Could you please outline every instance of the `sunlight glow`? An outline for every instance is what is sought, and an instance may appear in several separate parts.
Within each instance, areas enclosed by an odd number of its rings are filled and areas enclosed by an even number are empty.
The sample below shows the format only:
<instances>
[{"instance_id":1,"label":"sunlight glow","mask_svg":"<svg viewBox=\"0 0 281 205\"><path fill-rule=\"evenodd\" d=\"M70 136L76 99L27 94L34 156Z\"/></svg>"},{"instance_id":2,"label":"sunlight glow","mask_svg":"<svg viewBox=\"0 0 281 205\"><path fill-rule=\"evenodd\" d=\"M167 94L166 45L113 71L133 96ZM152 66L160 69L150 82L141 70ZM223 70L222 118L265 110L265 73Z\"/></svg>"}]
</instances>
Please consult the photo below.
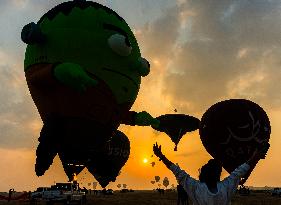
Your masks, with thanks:
<instances>
[{"instance_id":1,"label":"sunlight glow","mask_svg":"<svg viewBox=\"0 0 281 205\"><path fill-rule=\"evenodd\" d=\"M143 163L147 163L148 162L147 158L144 158L143 161Z\"/></svg>"}]
</instances>

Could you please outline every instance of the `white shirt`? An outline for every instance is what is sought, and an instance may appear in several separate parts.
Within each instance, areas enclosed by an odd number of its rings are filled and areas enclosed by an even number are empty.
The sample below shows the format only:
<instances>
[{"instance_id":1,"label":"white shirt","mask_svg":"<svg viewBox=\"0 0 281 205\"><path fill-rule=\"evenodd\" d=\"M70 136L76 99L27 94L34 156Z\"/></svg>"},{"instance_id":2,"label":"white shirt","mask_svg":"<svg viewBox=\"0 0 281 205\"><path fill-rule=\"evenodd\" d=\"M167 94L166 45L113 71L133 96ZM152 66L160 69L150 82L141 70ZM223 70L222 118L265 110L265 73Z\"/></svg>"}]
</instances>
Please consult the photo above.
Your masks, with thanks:
<instances>
[{"instance_id":1,"label":"white shirt","mask_svg":"<svg viewBox=\"0 0 281 205\"><path fill-rule=\"evenodd\" d=\"M176 164L171 165L170 169L174 174L179 184L183 186L188 195L192 201L194 205L230 205L232 195L234 194L239 184L240 179L245 175L250 168L249 164L244 163L233 171L230 175L220 182L217 183L217 187L218 191L214 194L215 193L210 192L206 184L199 181L193 178L183 170L180 169L180 167L175 165Z\"/></svg>"}]
</instances>

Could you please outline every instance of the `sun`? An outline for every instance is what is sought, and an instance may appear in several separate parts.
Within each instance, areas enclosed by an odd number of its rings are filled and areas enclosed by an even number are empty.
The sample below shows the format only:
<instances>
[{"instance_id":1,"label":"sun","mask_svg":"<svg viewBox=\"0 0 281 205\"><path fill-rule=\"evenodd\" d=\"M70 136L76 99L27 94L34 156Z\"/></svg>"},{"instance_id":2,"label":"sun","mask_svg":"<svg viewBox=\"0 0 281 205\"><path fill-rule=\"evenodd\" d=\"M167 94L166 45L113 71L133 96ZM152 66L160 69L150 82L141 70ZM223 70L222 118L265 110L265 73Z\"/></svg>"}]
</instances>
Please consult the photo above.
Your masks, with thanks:
<instances>
[{"instance_id":1,"label":"sun","mask_svg":"<svg viewBox=\"0 0 281 205\"><path fill-rule=\"evenodd\" d=\"M143 163L147 163L148 162L147 158L144 158L143 161Z\"/></svg>"}]
</instances>

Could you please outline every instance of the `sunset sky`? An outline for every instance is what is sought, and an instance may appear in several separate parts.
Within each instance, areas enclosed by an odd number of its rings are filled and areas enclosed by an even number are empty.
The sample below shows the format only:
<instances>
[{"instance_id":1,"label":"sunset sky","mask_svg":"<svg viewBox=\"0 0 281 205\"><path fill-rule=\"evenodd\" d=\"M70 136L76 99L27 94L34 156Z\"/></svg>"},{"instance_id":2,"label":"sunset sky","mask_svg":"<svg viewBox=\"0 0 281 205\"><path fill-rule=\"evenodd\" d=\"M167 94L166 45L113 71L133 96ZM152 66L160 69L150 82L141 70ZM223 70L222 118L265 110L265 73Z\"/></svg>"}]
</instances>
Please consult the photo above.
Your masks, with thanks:
<instances>
[{"instance_id":1,"label":"sunset sky","mask_svg":"<svg viewBox=\"0 0 281 205\"><path fill-rule=\"evenodd\" d=\"M270 142L271 146L266 159L259 162L246 184L254 186L281 186L281 34L281 1L267 0L255 0L251 1L237 0L193 0L99 0L98 2L114 10L125 19L134 32L138 41L142 56L149 60L151 67L151 73L143 79L138 97L132 109L139 112L144 110L156 117L162 114L173 113L175 108L180 113L192 115L200 119L203 114L210 106L219 101L231 98L245 98L255 102L265 109L270 119L272 130ZM44 176L38 178L34 172L35 152L38 143L37 139L42 126L42 121L32 100L24 77L23 64L26 45L19 39L22 27L31 22L37 22L41 16L63 0L0 0L0 137L0 191L8 191L11 187L18 191L25 190L33 190L40 186L49 186L56 182L66 182L67 178L63 170L60 160L56 157L53 164ZM109 188L117 189L116 184L127 184L130 189L150 189L155 188L157 184L150 184L155 176L168 177L171 184L176 184L175 178L167 168L152 155L152 146L156 141L163 146L163 151L173 162L177 163L193 177L198 178L198 169L211 158L201 143L198 131L185 135L179 144L177 153L173 151L174 145L167 135L159 133L148 127L140 127L120 126L120 130L124 131L131 141L131 152L129 160L123 168L120 175L115 183L110 183ZM85 169L78 177L78 181L88 188L87 184L96 181ZM156 162L155 167L151 166L150 162ZM222 179L228 174L224 170ZM144 164L145 157L148 161Z\"/></svg>"}]
</instances>

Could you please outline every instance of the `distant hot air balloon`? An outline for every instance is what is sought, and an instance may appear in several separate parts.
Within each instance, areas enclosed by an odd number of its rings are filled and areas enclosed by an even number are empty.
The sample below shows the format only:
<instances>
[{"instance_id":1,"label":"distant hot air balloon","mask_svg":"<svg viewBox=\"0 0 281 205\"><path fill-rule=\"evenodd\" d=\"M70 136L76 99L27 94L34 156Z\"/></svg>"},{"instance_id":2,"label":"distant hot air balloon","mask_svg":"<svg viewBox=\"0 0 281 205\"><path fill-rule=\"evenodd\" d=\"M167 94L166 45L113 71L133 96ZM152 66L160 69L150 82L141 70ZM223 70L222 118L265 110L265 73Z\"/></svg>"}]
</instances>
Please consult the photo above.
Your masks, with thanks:
<instances>
[{"instance_id":1,"label":"distant hot air balloon","mask_svg":"<svg viewBox=\"0 0 281 205\"><path fill-rule=\"evenodd\" d=\"M151 181L152 184L155 184L155 181Z\"/></svg>"},{"instance_id":2,"label":"distant hot air balloon","mask_svg":"<svg viewBox=\"0 0 281 205\"><path fill-rule=\"evenodd\" d=\"M245 99L231 99L216 103L205 112L201 120L199 132L202 143L211 156L221 161L223 166L229 173L231 172L240 165L247 161L256 148L262 148L269 141L271 130L269 118L264 110L260 106L253 102Z\"/></svg>"},{"instance_id":3,"label":"distant hot air balloon","mask_svg":"<svg viewBox=\"0 0 281 205\"><path fill-rule=\"evenodd\" d=\"M155 162L151 162L152 167L156 166L155 165Z\"/></svg>"},{"instance_id":4,"label":"distant hot air balloon","mask_svg":"<svg viewBox=\"0 0 281 205\"><path fill-rule=\"evenodd\" d=\"M159 182L160 178L159 176L155 176L155 181L158 182Z\"/></svg>"},{"instance_id":5,"label":"distant hot air balloon","mask_svg":"<svg viewBox=\"0 0 281 205\"><path fill-rule=\"evenodd\" d=\"M117 186L118 188L122 188L120 187L123 185L119 184Z\"/></svg>"},{"instance_id":6,"label":"distant hot air balloon","mask_svg":"<svg viewBox=\"0 0 281 205\"><path fill-rule=\"evenodd\" d=\"M156 130L158 131L165 132L171 139L175 144L176 145L174 150L176 151L177 150L177 146L182 137L182 136L186 134L186 132L190 132L198 129L199 128L200 120L192 116L190 116L182 114L165 114L167 115L162 115L156 118L160 121L160 125Z\"/></svg>"},{"instance_id":7,"label":"distant hot air balloon","mask_svg":"<svg viewBox=\"0 0 281 205\"><path fill-rule=\"evenodd\" d=\"M97 182L93 182L93 189L95 190L97 186Z\"/></svg>"},{"instance_id":8,"label":"distant hot air balloon","mask_svg":"<svg viewBox=\"0 0 281 205\"><path fill-rule=\"evenodd\" d=\"M128 184L123 184L123 188L126 189L127 185Z\"/></svg>"},{"instance_id":9,"label":"distant hot air balloon","mask_svg":"<svg viewBox=\"0 0 281 205\"><path fill-rule=\"evenodd\" d=\"M163 181L163 185L167 188L168 184L169 186L169 181L167 177L165 177Z\"/></svg>"}]
</instances>

